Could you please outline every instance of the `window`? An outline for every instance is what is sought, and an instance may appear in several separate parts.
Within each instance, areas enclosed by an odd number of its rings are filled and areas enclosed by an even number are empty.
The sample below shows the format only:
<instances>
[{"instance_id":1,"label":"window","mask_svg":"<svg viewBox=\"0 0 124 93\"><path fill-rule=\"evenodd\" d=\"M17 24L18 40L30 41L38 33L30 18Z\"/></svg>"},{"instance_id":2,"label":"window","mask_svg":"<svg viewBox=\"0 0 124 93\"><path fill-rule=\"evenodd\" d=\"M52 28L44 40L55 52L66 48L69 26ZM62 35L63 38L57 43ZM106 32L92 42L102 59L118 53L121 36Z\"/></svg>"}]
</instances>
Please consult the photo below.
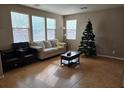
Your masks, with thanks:
<instances>
[{"instance_id":1,"label":"window","mask_svg":"<svg viewBox=\"0 0 124 93\"><path fill-rule=\"evenodd\" d=\"M29 40L29 16L27 14L23 14L15 12L11 12L11 19L12 23L13 35L14 43L21 42L28 42Z\"/></svg>"},{"instance_id":2,"label":"window","mask_svg":"<svg viewBox=\"0 0 124 93\"><path fill-rule=\"evenodd\" d=\"M41 41L45 40L45 19L42 17L32 16L32 23L33 37L33 41Z\"/></svg>"},{"instance_id":3,"label":"window","mask_svg":"<svg viewBox=\"0 0 124 93\"><path fill-rule=\"evenodd\" d=\"M47 40L55 40L55 36L56 24L56 20L55 19L47 18Z\"/></svg>"},{"instance_id":4,"label":"window","mask_svg":"<svg viewBox=\"0 0 124 93\"><path fill-rule=\"evenodd\" d=\"M66 23L66 38L69 39L76 39L76 28L77 20L67 20Z\"/></svg>"}]
</instances>

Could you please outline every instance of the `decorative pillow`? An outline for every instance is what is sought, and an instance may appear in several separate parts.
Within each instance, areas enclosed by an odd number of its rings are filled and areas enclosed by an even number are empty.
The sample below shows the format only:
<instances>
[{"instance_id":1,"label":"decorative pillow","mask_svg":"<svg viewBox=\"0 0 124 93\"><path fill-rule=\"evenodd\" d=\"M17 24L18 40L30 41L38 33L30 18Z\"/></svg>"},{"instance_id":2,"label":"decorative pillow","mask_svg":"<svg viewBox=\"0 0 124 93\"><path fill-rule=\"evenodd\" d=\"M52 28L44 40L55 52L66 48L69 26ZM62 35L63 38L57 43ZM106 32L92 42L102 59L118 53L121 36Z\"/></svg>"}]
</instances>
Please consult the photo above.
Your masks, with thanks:
<instances>
[{"instance_id":1,"label":"decorative pillow","mask_svg":"<svg viewBox=\"0 0 124 93\"><path fill-rule=\"evenodd\" d=\"M39 43L39 47L40 46L43 48L45 48L44 42L42 41L40 41Z\"/></svg>"},{"instance_id":2,"label":"decorative pillow","mask_svg":"<svg viewBox=\"0 0 124 93\"><path fill-rule=\"evenodd\" d=\"M56 45L56 41L54 40L50 40L52 47L55 47Z\"/></svg>"},{"instance_id":3,"label":"decorative pillow","mask_svg":"<svg viewBox=\"0 0 124 93\"><path fill-rule=\"evenodd\" d=\"M43 42L45 46L45 48L51 48L52 46L51 42L49 41L43 41Z\"/></svg>"},{"instance_id":4,"label":"decorative pillow","mask_svg":"<svg viewBox=\"0 0 124 93\"><path fill-rule=\"evenodd\" d=\"M33 46L37 46L36 42L31 42L30 45Z\"/></svg>"},{"instance_id":5,"label":"decorative pillow","mask_svg":"<svg viewBox=\"0 0 124 93\"><path fill-rule=\"evenodd\" d=\"M45 48L45 46L43 42L44 41L36 41L38 42L33 42L32 45L35 46L39 46L43 48Z\"/></svg>"}]
</instances>

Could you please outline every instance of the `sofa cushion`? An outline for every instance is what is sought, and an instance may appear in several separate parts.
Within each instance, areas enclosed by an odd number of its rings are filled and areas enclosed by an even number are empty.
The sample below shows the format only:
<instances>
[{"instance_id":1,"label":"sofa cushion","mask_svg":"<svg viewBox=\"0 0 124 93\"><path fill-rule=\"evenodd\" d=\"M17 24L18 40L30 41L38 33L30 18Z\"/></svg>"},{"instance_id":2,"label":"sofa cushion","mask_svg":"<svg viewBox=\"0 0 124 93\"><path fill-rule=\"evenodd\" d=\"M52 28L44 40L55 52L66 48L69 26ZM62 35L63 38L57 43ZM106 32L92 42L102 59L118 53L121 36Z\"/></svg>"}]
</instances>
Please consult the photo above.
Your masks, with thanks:
<instances>
[{"instance_id":1,"label":"sofa cushion","mask_svg":"<svg viewBox=\"0 0 124 93\"><path fill-rule=\"evenodd\" d=\"M44 52L50 52L58 50L57 48L46 48L45 47Z\"/></svg>"},{"instance_id":2,"label":"sofa cushion","mask_svg":"<svg viewBox=\"0 0 124 93\"><path fill-rule=\"evenodd\" d=\"M30 46L36 46L38 45L34 42L30 42Z\"/></svg>"},{"instance_id":3,"label":"sofa cushion","mask_svg":"<svg viewBox=\"0 0 124 93\"><path fill-rule=\"evenodd\" d=\"M43 54L47 56L53 54L54 54L59 50L56 48L47 48L43 49Z\"/></svg>"},{"instance_id":4,"label":"sofa cushion","mask_svg":"<svg viewBox=\"0 0 124 93\"><path fill-rule=\"evenodd\" d=\"M44 49L43 48L39 46L30 46L30 47L40 51Z\"/></svg>"},{"instance_id":5,"label":"sofa cushion","mask_svg":"<svg viewBox=\"0 0 124 93\"><path fill-rule=\"evenodd\" d=\"M40 41L39 46L42 46L40 47L45 48L44 42L42 41Z\"/></svg>"},{"instance_id":6,"label":"sofa cushion","mask_svg":"<svg viewBox=\"0 0 124 93\"><path fill-rule=\"evenodd\" d=\"M44 41L36 41L38 42L33 42L32 41L31 46L39 46L43 48L45 48L45 46L43 42Z\"/></svg>"},{"instance_id":7,"label":"sofa cushion","mask_svg":"<svg viewBox=\"0 0 124 93\"><path fill-rule=\"evenodd\" d=\"M50 41L43 41L43 42L45 46L45 48L51 48L52 46Z\"/></svg>"},{"instance_id":8,"label":"sofa cushion","mask_svg":"<svg viewBox=\"0 0 124 93\"><path fill-rule=\"evenodd\" d=\"M56 45L56 41L54 40L50 40L52 47L55 47Z\"/></svg>"}]
</instances>

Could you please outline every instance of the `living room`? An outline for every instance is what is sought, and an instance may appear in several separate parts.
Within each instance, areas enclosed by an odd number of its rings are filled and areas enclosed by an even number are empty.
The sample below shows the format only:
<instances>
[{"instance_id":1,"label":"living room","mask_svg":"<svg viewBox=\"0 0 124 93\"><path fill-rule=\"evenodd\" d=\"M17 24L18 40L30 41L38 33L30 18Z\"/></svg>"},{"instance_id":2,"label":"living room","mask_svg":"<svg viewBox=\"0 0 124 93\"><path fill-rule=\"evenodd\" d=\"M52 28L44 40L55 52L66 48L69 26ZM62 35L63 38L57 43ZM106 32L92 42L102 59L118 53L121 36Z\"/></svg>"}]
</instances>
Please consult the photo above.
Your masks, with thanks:
<instances>
[{"instance_id":1,"label":"living room","mask_svg":"<svg viewBox=\"0 0 124 93\"><path fill-rule=\"evenodd\" d=\"M0 15L0 50L5 51L12 48L12 43L26 42L28 41L31 48L38 50L38 60L22 66L16 67L18 64L16 63L14 64L15 68L14 68L3 73L4 69L0 70L1 79L0 80L0 87L46 87L44 88L51 87L59 88L76 87L107 87L111 88L112 87L119 87L117 88L123 87L123 72L124 62L123 64L124 58L124 48L123 50L124 44L123 30L124 18L123 20L124 12L124 5L109 4L109 5L104 4L98 5L87 5L83 4L77 5L79 4L69 5L70 4L62 5L63 4L58 5L50 4L51 5L44 4L20 5L16 4L10 5L4 4L6 5L0 5L0 9L2 12ZM85 30L89 20L92 24L93 32L95 35L95 40L96 50L97 56L93 57L87 57L80 55L80 63L73 66L61 66L60 62L61 58L60 59L60 54L69 51L78 51L79 46L81 41L82 34ZM60 48L60 51L56 50L52 52L41 52L41 48L38 47L32 42L37 41L42 41L53 40L53 38L56 42L57 48ZM74 31L67 31L67 22L74 22L72 27ZM36 34L35 30L43 31ZM23 29L18 33L15 32L20 29ZM43 47L40 42L39 47L40 45ZM1 66L5 63L1 62L2 64ZM21 63L25 60L21 61ZM42 27L39 26L42 25Z\"/></svg>"}]
</instances>

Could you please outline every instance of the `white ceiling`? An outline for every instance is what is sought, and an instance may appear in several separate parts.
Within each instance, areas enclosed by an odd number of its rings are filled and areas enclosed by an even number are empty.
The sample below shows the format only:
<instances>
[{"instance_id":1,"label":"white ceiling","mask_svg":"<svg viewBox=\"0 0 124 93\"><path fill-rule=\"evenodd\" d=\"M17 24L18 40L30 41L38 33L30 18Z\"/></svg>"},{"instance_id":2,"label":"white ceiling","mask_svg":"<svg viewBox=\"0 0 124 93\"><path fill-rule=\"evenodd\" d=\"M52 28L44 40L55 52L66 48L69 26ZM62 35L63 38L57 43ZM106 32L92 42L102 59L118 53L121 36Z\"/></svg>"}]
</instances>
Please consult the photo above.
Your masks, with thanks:
<instances>
[{"instance_id":1,"label":"white ceiling","mask_svg":"<svg viewBox=\"0 0 124 93\"><path fill-rule=\"evenodd\" d=\"M39 9L50 12L55 13L61 15L68 15L72 14L81 13L95 11L108 9L112 8L121 7L123 6L124 8L124 5L120 4L121 5L117 4L24 4L22 5L34 8ZM83 7L87 7L87 9L79 9Z\"/></svg>"}]
</instances>

